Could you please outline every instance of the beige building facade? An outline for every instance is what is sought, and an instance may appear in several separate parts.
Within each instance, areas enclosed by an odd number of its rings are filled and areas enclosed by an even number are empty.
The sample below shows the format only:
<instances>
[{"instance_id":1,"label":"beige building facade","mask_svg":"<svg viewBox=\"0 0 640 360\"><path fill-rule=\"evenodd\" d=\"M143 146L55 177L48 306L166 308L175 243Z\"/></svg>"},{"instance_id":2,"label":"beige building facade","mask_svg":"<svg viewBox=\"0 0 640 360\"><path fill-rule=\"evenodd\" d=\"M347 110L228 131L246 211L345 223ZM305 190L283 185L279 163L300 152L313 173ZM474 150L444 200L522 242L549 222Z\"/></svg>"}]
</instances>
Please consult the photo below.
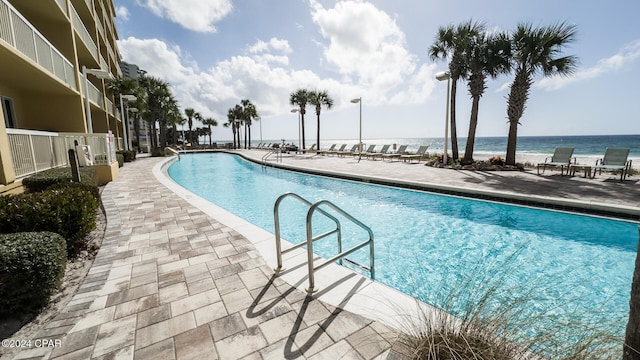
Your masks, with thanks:
<instances>
[{"instance_id":1,"label":"beige building facade","mask_svg":"<svg viewBox=\"0 0 640 360\"><path fill-rule=\"evenodd\" d=\"M117 172L108 156L109 132L113 134L113 142L117 145L123 129L121 117L112 97L106 93L106 78L121 76L120 56L116 43L118 36L115 24L115 8L112 0L0 0L0 100L2 107L0 126L0 193L16 185L20 178L48 167L59 166L58 160L65 162L61 154L69 149L62 149L73 145L72 138L82 144L94 145L95 160L101 166L108 166L107 177L117 176ZM48 150L44 138L48 138L50 146Z\"/></svg>"}]
</instances>

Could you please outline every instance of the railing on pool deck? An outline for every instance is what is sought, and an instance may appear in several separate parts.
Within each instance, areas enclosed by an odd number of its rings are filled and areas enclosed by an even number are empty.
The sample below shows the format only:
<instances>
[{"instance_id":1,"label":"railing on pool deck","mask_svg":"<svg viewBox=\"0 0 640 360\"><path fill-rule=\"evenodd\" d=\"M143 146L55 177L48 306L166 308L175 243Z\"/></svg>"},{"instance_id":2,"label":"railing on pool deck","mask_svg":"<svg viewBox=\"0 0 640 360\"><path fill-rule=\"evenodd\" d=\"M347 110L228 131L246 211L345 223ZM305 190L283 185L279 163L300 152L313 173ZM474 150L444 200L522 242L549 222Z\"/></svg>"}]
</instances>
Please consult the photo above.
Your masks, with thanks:
<instances>
[{"instance_id":1,"label":"railing on pool deck","mask_svg":"<svg viewBox=\"0 0 640 360\"><path fill-rule=\"evenodd\" d=\"M174 154L175 156L176 154L179 162L180 160L180 152L170 147L165 147L165 150L170 152Z\"/></svg>"},{"instance_id":2,"label":"railing on pool deck","mask_svg":"<svg viewBox=\"0 0 640 360\"><path fill-rule=\"evenodd\" d=\"M276 161L278 162L282 162L282 153L281 149L277 148L271 150L266 154L263 156L261 161L263 166L266 166L268 158L272 155L276 154Z\"/></svg>"},{"instance_id":3,"label":"railing on pool deck","mask_svg":"<svg viewBox=\"0 0 640 360\"><path fill-rule=\"evenodd\" d=\"M327 265L337 260L341 265L344 260L370 273L370 278L375 279L374 256L374 236L372 230L361 222L334 204L327 200L320 200L313 204L302 197L294 193L286 193L278 197L274 205L274 217L277 263L276 273L283 271L282 260L282 255L305 245L307 246L307 258L309 286L306 290L309 293L314 292L314 272ZM281 244L279 213L280 203L287 197L291 197L309 206L306 219L306 240L282 251ZM335 211L369 233L369 239L345 251L342 251L342 241L340 221L334 216L319 207L324 205ZM338 246L338 254L314 266L313 253L313 242L333 234L337 234ZM319 212L336 223L336 228L318 235L314 236L312 228L312 217L315 211ZM370 263L368 267L353 261L346 258L346 256L354 252L369 244L369 249Z\"/></svg>"}]
</instances>

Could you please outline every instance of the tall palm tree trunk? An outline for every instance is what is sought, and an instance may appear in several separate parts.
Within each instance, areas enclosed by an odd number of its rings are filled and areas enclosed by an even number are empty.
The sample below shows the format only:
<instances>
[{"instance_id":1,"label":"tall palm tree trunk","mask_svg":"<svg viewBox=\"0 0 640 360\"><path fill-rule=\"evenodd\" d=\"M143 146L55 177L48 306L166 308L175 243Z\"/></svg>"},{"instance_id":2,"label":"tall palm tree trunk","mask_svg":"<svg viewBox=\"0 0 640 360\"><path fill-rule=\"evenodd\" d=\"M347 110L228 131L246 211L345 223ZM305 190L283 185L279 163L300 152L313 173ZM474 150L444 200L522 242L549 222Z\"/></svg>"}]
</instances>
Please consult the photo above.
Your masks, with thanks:
<instances>
[{"instance_id":1,"label":"tall palm tree trunk","mask_svg":"<svg viewBox=\"0 0 640 360\"><path fill-rule=\"evenodd\" d=\"M525 104L528 99L530 89L532 82L529 75L524 69L520 68L516 73L508 98L507 114L509 122L509 128L505 163L509 165L515 165L517 144L517 134L519 122L524 112Z\"/></svg>"},{"instance_id":2,"label":"tall palm tree trunk","mask_svg":"<svg viewBox=\"0 0 640 360\"><path fill-rule=\"evenodd\" d=\"M316 146L319 150L320 146L320 111L317 111L317 141Z\"/></svg>"},{"instance_id":3,"label":"tall palm tree trunk","mask_svg":"<svg viewBox=\"0 0 640 360\"><path fill-rule=\"evenodd\" d=\"M459 153L457 136L456 113L456 99L457 85L457 81L453 80L451 88L450 109L450 121L451 141L452 159L456 161L459 157Z\"/></svg>"},{"instance_id":4,"label":"tall palm tree trunk","mask_svg":"<svg viewBox=\"0 0 640 360\"><path fill-rule=\"evenodd\" d=\"M304 118L304 111L301 111L301 123L302 141L302 149L304 149L306 148L305 143L305 128L304 123L305 125ZM320 145L316 145L317 147Z\"/></svg>"},{"instance_id":5,"label":"tall palm tree trunk","mask_svg":"<svg viewBox=\"0 0 640 360\"><path fill-rule=\"evenodd\" d=\"M466 164L470 164L473 160L473 155L478 115L479 104L480 96L473 96L471 115L470 119L468 136L463 161Z\"/></svg>"}]
</instances>

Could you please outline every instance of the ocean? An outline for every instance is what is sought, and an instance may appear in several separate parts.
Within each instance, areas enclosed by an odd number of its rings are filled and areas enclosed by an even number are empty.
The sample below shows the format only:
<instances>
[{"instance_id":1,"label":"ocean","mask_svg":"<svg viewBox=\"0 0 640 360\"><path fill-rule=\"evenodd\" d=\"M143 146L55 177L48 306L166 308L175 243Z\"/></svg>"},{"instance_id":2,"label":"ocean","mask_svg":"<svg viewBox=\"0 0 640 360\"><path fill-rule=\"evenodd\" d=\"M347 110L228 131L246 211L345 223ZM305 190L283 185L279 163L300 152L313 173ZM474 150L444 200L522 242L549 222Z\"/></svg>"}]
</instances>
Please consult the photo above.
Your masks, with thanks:
<instances>
[{"instance_id":1,"label":"ocean","mask_svg":"<svg viewBox=\"0 0 640 360\"><path fill-rule=\"evenodd\" d=\"M551 155L556 147L575 147L574 156L585 157L602 157L607 147L621 147L630 149L630 158L640 158L640 135L593 135L589 136L524 136L518 137L517 148L517 155ZM362 139L366 146L375 144L379 145L388 144L408 144L407 151L414 151L421 145L429 145L428 152L433 153L443 153L443 138L381 138L379 139ZM474 155L478 157L495 156L506 156L507 137L476 137L474 149ZM358 143L358 139L328 139L321 141L320 148L327 148L332 144L347 144L348 148L352 145ZM466 138L458 138L459 150L462 156L466 145ZM305 139L307 149L315 142L315 133ZM298 144L298 139L284 139L284 143ZM263 140L268 143L282 143L283 139L278 140ZM252 145L257 146L261 141L252 139ZM451 155L451 148L447 150Z\"/></svg>"}]
</instances>

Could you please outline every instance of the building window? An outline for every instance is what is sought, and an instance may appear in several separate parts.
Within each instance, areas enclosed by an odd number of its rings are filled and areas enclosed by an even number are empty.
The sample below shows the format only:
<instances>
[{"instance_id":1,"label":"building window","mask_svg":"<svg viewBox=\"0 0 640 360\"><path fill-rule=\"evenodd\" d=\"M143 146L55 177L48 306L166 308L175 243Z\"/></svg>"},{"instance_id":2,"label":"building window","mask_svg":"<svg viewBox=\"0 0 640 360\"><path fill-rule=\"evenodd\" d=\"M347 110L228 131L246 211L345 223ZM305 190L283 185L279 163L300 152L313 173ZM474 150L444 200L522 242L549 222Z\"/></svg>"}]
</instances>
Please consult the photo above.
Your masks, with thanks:
<instances>
[{"instance_id":1,"label":"building window","mask_svg":"<svg viewBox=\"0 0 640 360\"><path fill-rule=\"evenodd\" d=\"M2 103L2 107L4 118L6 128L17 128L17 123L15 117L15 113L13 103L13 99L6 97L1 96L0 99Z\"/></svg>"}]
</instances>

